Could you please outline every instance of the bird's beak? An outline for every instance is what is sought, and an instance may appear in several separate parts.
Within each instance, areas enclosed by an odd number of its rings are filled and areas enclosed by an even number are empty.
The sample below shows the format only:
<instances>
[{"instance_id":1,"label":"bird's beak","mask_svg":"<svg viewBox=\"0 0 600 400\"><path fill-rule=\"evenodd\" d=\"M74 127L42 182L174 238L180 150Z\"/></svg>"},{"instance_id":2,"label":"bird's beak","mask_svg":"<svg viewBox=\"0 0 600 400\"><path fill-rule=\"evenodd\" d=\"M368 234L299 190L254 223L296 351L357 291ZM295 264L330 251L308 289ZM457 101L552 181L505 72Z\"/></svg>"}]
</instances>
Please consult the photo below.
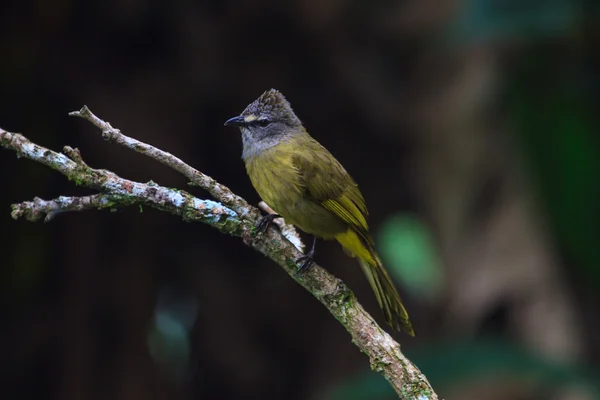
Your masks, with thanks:
<instances>
[{"instance_id":1,"label":"bird's beak","mask_svg":"<svg viewBox=\"0 0 600 400\"><path fill-rule=\"evenodd\" d=\"M227 120L224 124L226 126L242 126L246 124L246 122L242 116L237 116Z\"/></svg>"}]
</instances>

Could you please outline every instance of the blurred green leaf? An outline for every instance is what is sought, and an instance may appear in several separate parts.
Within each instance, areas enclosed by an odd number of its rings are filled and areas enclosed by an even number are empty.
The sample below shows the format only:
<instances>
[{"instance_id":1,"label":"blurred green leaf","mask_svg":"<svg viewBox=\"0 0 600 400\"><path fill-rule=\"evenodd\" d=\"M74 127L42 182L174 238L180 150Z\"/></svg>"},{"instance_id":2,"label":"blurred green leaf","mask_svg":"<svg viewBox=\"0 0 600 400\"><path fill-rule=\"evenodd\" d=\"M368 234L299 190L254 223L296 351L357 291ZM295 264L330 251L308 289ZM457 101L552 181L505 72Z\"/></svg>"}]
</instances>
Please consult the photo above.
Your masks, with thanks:
<instances>
[{"instance_id":1,"label":"blurred green leaf","mask_svg":"<svg viewBox=\"0 0 600 400\"><path fill-rule=\"evenodd\" d=\"M169 314L159 313L155 317L155 324L148 334L148 343L150 354L157 364L163 367L174 380L179 381L183 379L188 370L190 357L190 345L188 337L188 333L181 321L174 319Z\"/></svg>"},{"instance_id":2,"label":"blurred green leaf","mask_svg":"<svg viewBox=\"0 0 600 400\"><path fill-rule=\"evenodd\" d=\"M490 382L490 378L500 382L530 381L544 387L546 393L551 393L569 385L575 385L588 392L595 398L600 398L600 377L597 371L586 370L580 366L550 360L518 345L503 340L484 339L475 341L448 342L428 345L415 349L405 350L406 354L420 369L426 376L440 397L449 389L482 381ZM385 399L397 398L388 382L375 372L368 371L330 389L325 398L334 400Z\"/></svg>"},{"instance_id":3,"label":"blurred green leaf","mask_svg":"<svg viewBox=\"0 0 600 400\"><path fill-rule=\"evenodd\" d=\"M452 36L460 41L476 41L513 38L522 39L563 35L571 30L579 22L582 6L580 2L571 0L464 0L462 6L456 7L459 12L451 26Z\"/></svg>"},{"instance_id":4,"label":"blurred green leaf","mask_svg":"<svg viewBox=\"0 0 600 400\"><path fill-rule=\"evenodd\" d=\"M540 203L553 230L561 251L569 261L595 283L600 282L600 248L598 244L598 216L600 212L600 160L599 156L600 141L592 122L588 101L582 94L579 83L580 73L575 65L553 62L557 56L554 48L532 51L529 57L520 64L509 80L509 108L513 117L525 160Z\"/></svg>"},{"instance_id":5,"label":"blurred green leaf","mask_svg":"<svg viewBox=\"0 0 600 400\"><path fill-rule=\"evenodd\" d=\"M432 297L439 291L443 278L437 250L431 233L426 225L416 217L403 214L395 214L388 218L383 224L380 229L377 243L379 244L384 263L392 275L405 285L407 289L415 295Z\"/></svg>"},{"instance_id":6,"label":"blurred green leaf","mask_svg":"<svg viewBox=\"0 0 600 400\"><path fill-rule=\"evenodd\" d=\"M408 356L416 362L431 382L443 387L447 387L500 376L521 378L544 384L548 388L560 388L570 384L580 384L597 394L600 389L597 372L584 369L581 365L565 363L546 357L522 346L502 339L487 338L471 341L443 342L418 349L413 352L408 352Z\"/></svg>"},{"instance_id":7,"label":"blurred green leaf","mask_svg":"<svg viewBox=\"0 0 600 400\"><path fill-rule=\"evenodd\" d=\"M193 298L179 298L170 295L168 291L162 290L154 317L154 324L148 333L147 340L151 357L162 367L174 381L180 382L186 377L189 370L191 355L191 347L189 333L196 315L197 305Z\"/></svg>"}]
</instances>

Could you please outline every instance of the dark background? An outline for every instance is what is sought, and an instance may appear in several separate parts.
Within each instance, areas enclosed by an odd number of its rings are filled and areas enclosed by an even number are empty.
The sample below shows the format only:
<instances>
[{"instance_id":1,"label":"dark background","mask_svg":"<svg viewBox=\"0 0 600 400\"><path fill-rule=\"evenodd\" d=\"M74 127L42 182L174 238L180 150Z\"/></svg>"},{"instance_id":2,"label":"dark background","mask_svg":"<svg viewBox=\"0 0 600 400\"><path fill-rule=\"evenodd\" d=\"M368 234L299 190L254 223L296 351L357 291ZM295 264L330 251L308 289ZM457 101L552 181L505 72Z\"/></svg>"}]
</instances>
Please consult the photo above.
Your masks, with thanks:
<instances>
[{"instance_id":1,"label":"dark background","mask_svg":"<svg viewBox=\"0 0 600 400\"><path fill-rule=\"evenodd\" d=\"M558 0L382 1L309 0L305 1L54 1L6 1L0 8L0 126L59 152L65 144L80 149L86 163L131 179L185 189L202 198L209 196L163 165L103 140L92 124L66 115L85 104L126 134L171 152L254 203L259 202L242 167L240 134L222 124L271 86L283 91L310 132L338 158L359 183L371 211L370 223L383 259L399 287L416 326L417 339L395 334L404 350L427 375L441 397L461 399L598 399L600 351L599 290L600 280L599 221L600 211L598 8L595 2ZM47 168L0 149L0 225L0 368L0 399L391 399L394 394L327 311L268 259L212 229L147 208L63 214L48 224L11 220L10 203L92 193ZM318 244L317 260L351 286L367 309L382 323L374 298L358 266L333 243Z\"/></svg>"}]
</instances>

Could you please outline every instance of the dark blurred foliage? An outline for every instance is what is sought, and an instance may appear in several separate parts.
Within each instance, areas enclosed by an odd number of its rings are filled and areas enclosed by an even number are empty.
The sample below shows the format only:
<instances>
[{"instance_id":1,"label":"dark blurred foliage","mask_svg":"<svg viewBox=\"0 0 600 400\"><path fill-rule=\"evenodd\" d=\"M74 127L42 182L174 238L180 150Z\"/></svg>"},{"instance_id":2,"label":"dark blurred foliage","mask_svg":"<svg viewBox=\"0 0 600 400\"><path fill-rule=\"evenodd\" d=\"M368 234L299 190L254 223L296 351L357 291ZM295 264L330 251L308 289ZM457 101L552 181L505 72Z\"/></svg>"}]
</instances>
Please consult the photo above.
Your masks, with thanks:
<instances>
[{"instance_id":1,"label":"dark blurred foliage","mask_svg":"<svg viewBox=\"0 0 600 400\"><path fill-rule=\"evenodd\" d=\"M269 87L281 89L311 133L338 157L359 183L371 210L370 222L384 258L404 296L418 333L416 340L397 334L404 349L429 377L441 397L468 399L598 399L600 250L598 244L600 172L598 125L600 92L599 5L585 0L349 1L335 0L279 1L20 1L0 5L0 126L57 151L65 145L78 147L90 166L109 169L125 177L185 189L204 199L207 195L164 166L105 141L89 123L66 116L85 104L125 133L177 155L254 203L258 200L243 170L239 133L221 125ZM379 375L368 371L368 360L350 343L348 334L316 301L273 264L235 239L148 208L61 215L48 224L11 220L9 204L32 199L91 193L47 169L0 149L0 168L5 172L0 194L1 252L0 398L12 399L363 398L394 398L390 387ZM317 260L343 279L380 321L379 310L359 268L333 243L318 243Z\"/></svg>"}]
</instances>

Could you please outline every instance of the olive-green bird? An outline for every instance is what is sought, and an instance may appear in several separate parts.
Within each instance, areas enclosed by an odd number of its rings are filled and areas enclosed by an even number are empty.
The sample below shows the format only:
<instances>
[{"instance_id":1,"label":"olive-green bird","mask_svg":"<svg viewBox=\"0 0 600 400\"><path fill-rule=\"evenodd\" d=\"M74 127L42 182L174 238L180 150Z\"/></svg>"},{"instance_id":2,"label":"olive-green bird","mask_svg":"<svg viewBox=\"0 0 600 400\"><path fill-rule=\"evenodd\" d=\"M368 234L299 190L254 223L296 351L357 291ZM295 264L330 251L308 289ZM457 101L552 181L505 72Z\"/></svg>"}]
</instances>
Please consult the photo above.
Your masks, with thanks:
<instances>
[{"instance_id":1,"label":"olive-green bird","mask_svg":"<svg viewBox=\"0 0 600 400\"><path fill-rule=\"evenodd\" d=\"M396 330L402 329L414 337L414 331L398 292L376 253L366 220L368 213L364 200L354 180L328 150L309 135L285 98L279 91L272 89L264 93L244 110L241 115L227 120L224 125L238 126L241 131L243 143L243 159L253 186L264 201L289 223L314 236L326 239L336 239L348 254L358 259L388 323ZM315 241L310 252L298 261L302 263L300 270L306 269L311 265L314 254ZM269 215L260 220L259 227L265 229L275 216Z\"/></svg>"}]
</instances>

